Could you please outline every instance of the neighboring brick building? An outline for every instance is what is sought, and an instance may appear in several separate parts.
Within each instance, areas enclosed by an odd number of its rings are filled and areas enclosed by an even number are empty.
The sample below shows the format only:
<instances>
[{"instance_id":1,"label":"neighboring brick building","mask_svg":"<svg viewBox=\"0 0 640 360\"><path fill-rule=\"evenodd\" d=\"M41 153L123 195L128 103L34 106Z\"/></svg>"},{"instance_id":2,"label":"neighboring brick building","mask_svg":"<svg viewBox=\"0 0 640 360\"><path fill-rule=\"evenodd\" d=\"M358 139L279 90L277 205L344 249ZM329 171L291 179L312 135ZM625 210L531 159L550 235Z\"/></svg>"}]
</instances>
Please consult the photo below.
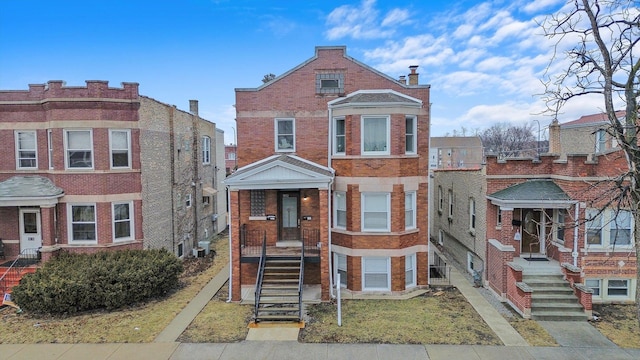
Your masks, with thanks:
<instances>
[{"instance_id":1,"label":"neighboring brick building","mask_svg":"<svg viewBox=\"0 0 640 360\"><path fill-rule=\"evenodd\" d=\"M471 246L485 241L484 282L498 297L507 302L525 317L545 318L553 312L540 306L540 294L531 289L527 281L535 283L529 276L562 274L582 306L586 315L590 315L592 302L634 302L636 275L633 220L630 210L607 205L615 185L611 180L629 170L622 150L609 146L603 149L586 140L587 147L578 147L575 137L579 132L586 139L592 139L597 130L605 128L600 116L592 115L564 124L552 123L550 127L550 149L553 153L542 154L541 159L527 158L500 159L495 156L488 156L482 171L449 170L435 171L434 186L443 192L443 212L452 211L454 220L460 214L463 230L469 218L471 192L483 188L485 200L475 210L486 209L486 233L475 232L476 241L472 243L468 233L434 218L433 237L443 241L444 249L459 260L463 258L460 248L481 257ZM561 317L559 313L566 312L557 310L553 316ZM569 153L576 146L578 154ZM455 196L446 197L451 191Z\"/></svg>"},{"instance_id":2,"label":"neighboring brick building","mask_svg":"<svg viewBox=\"0 0 640 360\"><path fill-rule=\"evenodd\" d=\"M430 169L474 168L479 168L484 162L484 147L483 149L481 138L477 136L470 136L468 137L431 137L430 142Z\"/></svg>"},{"instance_id":3,"label":"neighboring brick building","mask_svg":"<svg viewBox=\"0 0 640 360\"><path fill-rule=\"evenodd\" d=\"M229 145L225 145L224 150L224 155L225 171L227 176L234 172L237 168L237 147L234 143Z\"/></svg>"},{"instance_id":4,"label":"neighboring brick building","mask_svg":"<svg viewBox=\"0 0 640 360\"><path fill-rule=\"evenodd\" d=\"M28 91L14 90L0 92L0 236L7 247L7 256L13 256L38 249L45 260L62 249L75 252L91 252L102 249L149 248L165 248L180 256L189 253L198 241L206 239L213 233L212 221L214 196L215 125L198 117L197 101L191 100L189 113L138 94L138 83L124 83L122 88L110 88L107 81L86 81L86 87L66 87L62 81L51 81L44 85L30 85Z\"/></svg>"},{"instance_id":5,"label":"neighboring brick building","mask_svg":"<svg viewBox=\"0 0 640 360\"><path fill-rule=\"evenodd\" d=\"M340 273L342 284L350 292L400 294L427 285L428 252L427 219L429 124L429 85L418 85L417 66L412 66L408 84L389 77L348 56L345 47L317 47L314 57L258 88L236 89L236 101L238 133L238 170L225 181L230 192L231 283L230 292L233 300L240 300L242 287L255 286L258 269L255 255L248 251L266 239L266 247L304 246L307 257L304 270L305 284L320 284L322 300L329 300L335 273Z\"/></svg>"}]
</instances>

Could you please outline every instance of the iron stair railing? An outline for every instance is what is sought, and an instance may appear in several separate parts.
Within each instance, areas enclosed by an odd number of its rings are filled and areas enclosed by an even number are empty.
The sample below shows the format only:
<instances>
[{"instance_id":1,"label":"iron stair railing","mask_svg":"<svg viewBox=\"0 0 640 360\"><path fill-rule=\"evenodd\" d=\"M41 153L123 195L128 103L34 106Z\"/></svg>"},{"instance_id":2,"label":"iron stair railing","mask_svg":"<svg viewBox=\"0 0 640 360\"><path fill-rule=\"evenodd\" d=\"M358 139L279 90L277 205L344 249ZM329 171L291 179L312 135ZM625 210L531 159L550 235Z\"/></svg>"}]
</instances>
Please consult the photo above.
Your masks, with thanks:
<instances>
[{"instance_id":1,"label":"iron stair railing","mask_svg":"<svg viewBox=\"0 0 640 360\"><path fill-rule=\"evenodd\" d=\"M300 269L298 288L298 304L299 308L298 310L299 314L298 319L299 322L303 320L302 312L303 310L302 304L303 292L304 269L305 253L305 248L304 243L301 248Z\"/></svg>"},{"instance_id":2,"label":"iron stair railing","mask_svg":"<svg viewBox=\"0 0 640 360\"><path fill-rule=\"evenodd\" d=\"M259 321L258 315L259 315L260 298L262 290L262 284L264 275L264 271L266 260L266 232L265 230L263 237L261 255L259 263L258 272L256 281L255 292L255 304L254 321Z\"/></svg>"}]
</instances>

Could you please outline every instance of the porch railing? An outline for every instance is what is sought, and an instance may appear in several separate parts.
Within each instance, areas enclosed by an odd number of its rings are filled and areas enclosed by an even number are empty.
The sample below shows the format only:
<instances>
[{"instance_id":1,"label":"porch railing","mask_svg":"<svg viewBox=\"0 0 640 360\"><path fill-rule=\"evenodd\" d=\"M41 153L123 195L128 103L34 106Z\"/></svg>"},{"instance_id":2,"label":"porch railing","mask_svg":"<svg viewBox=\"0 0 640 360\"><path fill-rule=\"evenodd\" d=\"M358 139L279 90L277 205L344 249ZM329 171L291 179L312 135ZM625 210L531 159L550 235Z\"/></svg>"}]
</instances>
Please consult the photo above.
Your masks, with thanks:
<instances>
[{"instance_id":1,"label":"porch railing","mask_svg":"<svg viewBox=\"0 0 640 360\"><path fill-rule=\"evenodd\" d=\"M240 240L241 250L242 256L260 256L262 252L262 246L266 246L266 233L262 230L257 229L253 230L247 229L247 225L243 224L240 229Z\"/></svg>"},{"instance_id":2,"label":"porch railing","mask_svg":"<svg viewBox=\"0 0 640 360\"><path fill-rule=\"evenodd\" d=\"M320 253L320 233L319 229L302 229L302 235L303 249L307 257L319 257Z\"/></svg>"}]
</instances>

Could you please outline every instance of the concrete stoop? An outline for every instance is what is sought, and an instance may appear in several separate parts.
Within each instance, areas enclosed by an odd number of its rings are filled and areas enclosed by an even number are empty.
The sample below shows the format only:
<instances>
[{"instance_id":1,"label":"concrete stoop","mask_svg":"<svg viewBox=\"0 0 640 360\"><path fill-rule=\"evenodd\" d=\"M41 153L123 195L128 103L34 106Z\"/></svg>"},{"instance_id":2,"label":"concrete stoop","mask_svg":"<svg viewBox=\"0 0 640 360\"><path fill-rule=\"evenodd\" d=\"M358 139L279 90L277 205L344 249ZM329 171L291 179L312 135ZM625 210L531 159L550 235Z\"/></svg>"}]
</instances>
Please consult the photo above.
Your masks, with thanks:
<instances>
[{"instance_id":1,"label":"concrete stoop","mask_svg":"<svg viewBox=\"0 0 640 360\"><path fill-rule=\"evenodd\" d=\"M533 289L532 295L531 316L533 320L546 321L586 321L588 318L568 282L564 280L562 275L531 275L523 274L523 282Z\"/></svg>"}]
</instances>

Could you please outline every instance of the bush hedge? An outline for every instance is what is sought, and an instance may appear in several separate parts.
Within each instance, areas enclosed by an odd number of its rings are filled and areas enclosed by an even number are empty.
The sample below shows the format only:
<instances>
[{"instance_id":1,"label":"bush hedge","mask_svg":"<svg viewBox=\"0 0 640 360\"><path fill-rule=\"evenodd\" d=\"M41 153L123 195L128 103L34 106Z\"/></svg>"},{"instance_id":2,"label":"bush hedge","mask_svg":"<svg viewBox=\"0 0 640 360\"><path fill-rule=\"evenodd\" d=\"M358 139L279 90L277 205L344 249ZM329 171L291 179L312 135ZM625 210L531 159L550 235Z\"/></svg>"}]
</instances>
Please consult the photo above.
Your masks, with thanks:
<instances>
[{"instance_id":1,"label":"bush hedge","mask_svg":"<svg viewBox=\"0 0 640 360\"><path fill-rule=\"evenodd\" d=\"M179 276L183 269L181 261L165 249L159 250L138 250L104 251L92 254L74 254L66 252L47 262L33 274L25 275L18 286L14 287L12 291L13 300L24 310L36 313L61 314L71 314L87 310L102 309L111 310L165 295L179 285Z\"/></svg>"}]
</instances>

